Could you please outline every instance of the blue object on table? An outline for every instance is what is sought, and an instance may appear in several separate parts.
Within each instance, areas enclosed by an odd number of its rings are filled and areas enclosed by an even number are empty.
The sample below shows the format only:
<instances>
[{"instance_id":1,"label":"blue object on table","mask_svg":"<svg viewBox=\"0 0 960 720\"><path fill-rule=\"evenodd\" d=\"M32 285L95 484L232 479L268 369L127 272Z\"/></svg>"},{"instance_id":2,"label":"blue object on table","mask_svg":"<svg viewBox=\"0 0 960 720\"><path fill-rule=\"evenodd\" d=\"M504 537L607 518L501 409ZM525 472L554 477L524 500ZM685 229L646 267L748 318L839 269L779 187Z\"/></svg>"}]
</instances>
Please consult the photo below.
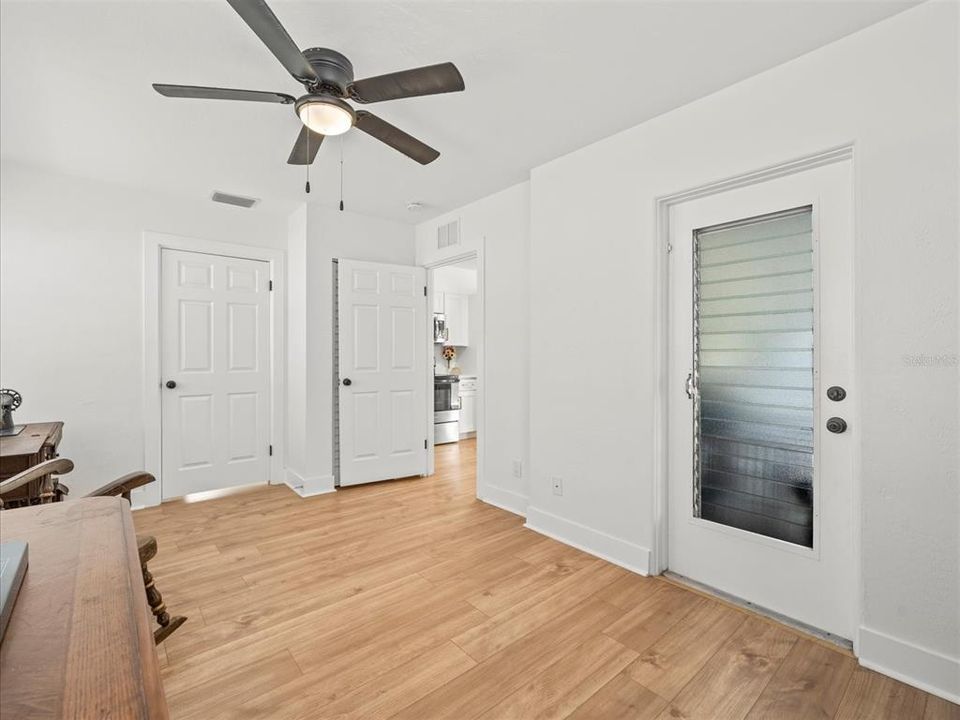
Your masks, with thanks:
<instances>
[{"instance_id":1,"label":"blue object on table","mask_svg":"<svg viewBox=\"0 0 960 720\"><path fill-rule=\"evenodd\" d=\"M1 643L28 566L28 548L27 543L20 541L10 541L0 544L0 641Z\"/></svg>"}]
</instances>

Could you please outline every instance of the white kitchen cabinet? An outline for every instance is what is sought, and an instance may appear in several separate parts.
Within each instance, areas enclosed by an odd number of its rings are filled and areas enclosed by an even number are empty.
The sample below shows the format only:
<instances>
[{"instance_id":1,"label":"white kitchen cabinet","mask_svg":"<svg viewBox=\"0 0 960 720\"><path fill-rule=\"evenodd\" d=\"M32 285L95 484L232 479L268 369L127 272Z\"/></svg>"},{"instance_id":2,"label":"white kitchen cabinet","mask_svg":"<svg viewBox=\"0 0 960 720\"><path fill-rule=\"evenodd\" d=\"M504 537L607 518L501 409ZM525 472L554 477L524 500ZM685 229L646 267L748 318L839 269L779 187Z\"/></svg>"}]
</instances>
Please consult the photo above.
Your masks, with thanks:
<instances>
[{"instance_id":1,"label":"white kitchen cabinet","mask_svg":"<svg viewBox=\"0 0 960 720\"><path fill-rule=\"evenodd\" d=\"M476 433L477 426L477 414L476 410L477 394L476 390L477 380L475 376L462 376L460 383L460 400L461 404L460 415L460 425L459 429L461 436L468 434Z\"/></svg>"},{"instance_id":2,"label":"white kitchen cabinet","mask_svg":"<svg viewBox=\"0 0 960 720\"><path fill-rule=\"evenodd\" d=\"M464 347L469 345L469 296L451 293L443 293L443 299L444 313L446 317L446 325L449 334L446 344L456 346Z\"/></svg>"},{"instance_id":3,"label":"white kitchen cabinet","mask_svg":"<svg viewBox=\"0 0 960 720\"><path fill-rule=\"evenodd\" d=\"M435 314L440 313L440 314L444 313L444 294L440 292L435 292L433 295L433 311Z\"/></svg>"},{"instance_id":4,"label":"white kitchen cabinet","mask_svg":"<svg viewBox=\"0 0 960 720\"><path fill-rule=\"evenodd\" d=\"M465 395L461 397L461 406L459 430L462 436L467 433L476 433L476 395Z\"/></svg>"}]
</instances>

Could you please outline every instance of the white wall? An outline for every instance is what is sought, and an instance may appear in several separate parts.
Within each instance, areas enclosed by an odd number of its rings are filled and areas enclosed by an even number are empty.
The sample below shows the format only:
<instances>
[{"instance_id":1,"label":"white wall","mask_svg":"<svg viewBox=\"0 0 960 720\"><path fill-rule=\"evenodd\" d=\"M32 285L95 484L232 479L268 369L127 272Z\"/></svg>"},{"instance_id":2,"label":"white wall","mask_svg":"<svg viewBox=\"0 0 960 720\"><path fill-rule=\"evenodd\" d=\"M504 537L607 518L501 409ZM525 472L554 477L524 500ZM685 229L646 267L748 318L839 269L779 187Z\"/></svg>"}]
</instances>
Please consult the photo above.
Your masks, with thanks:
<instances>
[{"instance_id":1,"label":"white wall","mask_svg":"<svg viewBox=\"0 0 960 720\"><path fill-rule=\"evenodd\" d=\"M861 427L853 429L861 444L863 625L859 648L864 661L946 695L960 696L960 556L958 478L958 165L957 5L929 2L815 52L535 169L531 177L530 503L528 522L642 570L652 543L655 300L655 198L851 142L856 143L858 346ZM563 476L565 495L553 496L548 477ZM916 356L947 358L939 364L915 364ZM606 357L604 373L596 374L597 351Z\"/></svg>"},{"instance_id":2,"label":"white wall","mask_svg":"<svg viewBox=\"0 0 960 720\"><path fill-rule=\"evenodd\" d=\"M428 264L454 257L470 250L481 250L483 254L481 277L484 310L482 388L482 427L478 427L478 442L482 459L483 482L477 489L481 498L516 512L524 512L527 500L526 480L513 477L513 460L518 459L527 467L528 367L526 363L529 330L527 309L529 209L529 183L522 183L420 225L416 229L417 264ZM457 218L461 224L461 245L439 250L436 241L437 226Z\"/></svg>"},{"instance_id":3,"label":"white wall","mask_svg":"<svg viewBox=\"0 0 960 720\"><path fill-rule=\"evenodd\" d=\"M288 217L287 254L287 374L287 399L286 446L285 461L286 469L306 467L307 429L307 335L308 331L307 308L308 278L305 271L307 255L307 207L304 203ZM301 484L295 480L294 485Z\"/></svg>"},{"instance_id":4,"label":"white wall","mask_svg":"<svg viewBox=\"0 0 960 720\"><path fill-rule=\"evenodd\" d=\"M308 204L292 216L288 241L288 306L290 314L288 360L291 376L288 380L288 482L304 495L333 490L332 401L332 259L338 258L413 265L415 259L413 226Z\"/></svg>"},{"instance_id":5,"label":"white wall","mask_svg":"<svg viewBox=\"0 0 960 720\"><path fill-rule=\"evenodd\" d=\"M286 219L279 215L147 192L82 178L55 175L5 160L0 169L0 386L19 389L25 400L15 415L17 422L62 420L66 423L60 453L77 464L67 481L75 498L119 476L144 467L142 379L143 357L143 232L147 230L234 243L283 247L286 239Z\"/></svg>"}]
</instances>

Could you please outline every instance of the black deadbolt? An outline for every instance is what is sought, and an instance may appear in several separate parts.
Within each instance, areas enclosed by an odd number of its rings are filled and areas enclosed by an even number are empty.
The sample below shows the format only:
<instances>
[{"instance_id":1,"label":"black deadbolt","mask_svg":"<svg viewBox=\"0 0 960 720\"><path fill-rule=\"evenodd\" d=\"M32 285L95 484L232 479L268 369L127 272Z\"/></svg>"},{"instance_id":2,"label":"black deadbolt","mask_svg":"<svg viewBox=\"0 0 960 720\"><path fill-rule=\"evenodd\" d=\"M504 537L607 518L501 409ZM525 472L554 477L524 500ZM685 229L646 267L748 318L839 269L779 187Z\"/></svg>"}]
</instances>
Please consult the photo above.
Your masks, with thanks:
<instances>
[{"instance_id":1,"label":"black deadbolt","mask_svg":"<svg viewBox=\"0 0 960 720\"><path fill-rule=\"evenodd\" d=\"M839 386L832 386L827 389L826 394L828 398L832 401L840 401L844 400L846 396L846 392L844 388Z\"/></svg>"},{"instance_id":2,"label":"black deadbolt","mask_svg":"<svg viewBox=\"0 0 960 720\"><path fill-rule=\"evenodd\" d=\"M352 380L349 378L344 378L342 382L344 386L349 386L352 384Z\"/></svg>"},{"instance_id":3,"label":"black deadbolt","mask_svg":"<svg viewBox=\"0 0 960 720\"><path fill-rule=\"evenodd\" d=\"M165 384L168 389L174 389L176 386L176 382L172 380L168 380Z\"/></svg>"},{"instance_id":4,"label":"black deadbolt","mask_svg":"<svg viewBox=\"0 0 960 720\"><path fill-rule=\"evenodd\" d=\"M826 429L832 433L840 434L846 431L847 427L847 424L845 420L839 417L831 417L826 422Z\"/></svg>"}]
</instances>

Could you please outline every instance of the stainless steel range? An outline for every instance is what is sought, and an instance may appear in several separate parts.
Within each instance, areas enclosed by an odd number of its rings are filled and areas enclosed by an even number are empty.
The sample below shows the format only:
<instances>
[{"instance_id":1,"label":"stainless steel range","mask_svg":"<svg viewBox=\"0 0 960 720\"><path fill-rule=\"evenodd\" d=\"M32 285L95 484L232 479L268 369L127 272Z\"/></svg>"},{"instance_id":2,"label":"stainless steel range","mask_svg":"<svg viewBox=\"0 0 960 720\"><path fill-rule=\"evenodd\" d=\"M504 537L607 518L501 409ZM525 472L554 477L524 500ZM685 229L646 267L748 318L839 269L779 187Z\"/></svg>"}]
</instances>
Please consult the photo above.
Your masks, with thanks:
<instances>
[{"instance_id":1,"label":"stainless steel range","mask_svg":"<svg viewBox=\"0 0 960 720\"><path fill-rule=\"evenodd\" d=\"M459 441L460 400L459 391L459 376L453 375L441 375L434 378L434 440L435 444L443 444Z\"/></svg>"}]
</instances>

